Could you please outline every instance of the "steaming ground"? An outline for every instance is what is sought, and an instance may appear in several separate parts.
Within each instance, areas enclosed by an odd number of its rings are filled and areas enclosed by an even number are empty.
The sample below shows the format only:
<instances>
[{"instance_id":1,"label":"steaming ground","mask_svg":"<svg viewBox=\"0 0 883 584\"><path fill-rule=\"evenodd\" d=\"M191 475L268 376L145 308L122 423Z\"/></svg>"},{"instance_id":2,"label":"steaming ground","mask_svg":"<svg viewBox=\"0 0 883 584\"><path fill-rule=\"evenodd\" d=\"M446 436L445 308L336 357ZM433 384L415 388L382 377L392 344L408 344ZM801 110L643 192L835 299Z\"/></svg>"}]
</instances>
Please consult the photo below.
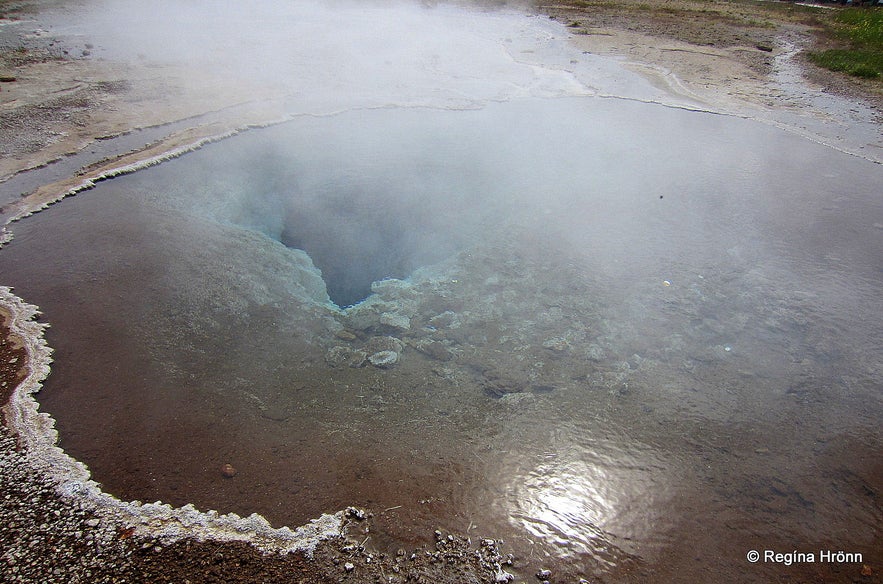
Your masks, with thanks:
<instances>
[{"instance_id":1,"label":"steaming ground","mask_svg":"<svg viewBox=\"0 0 883 584\"><path fill-rule=\"evenodd\" d=\"M595 20L561 6L544 8L569 25L569 30L543 16L527 17L522 9L470 9L444 4L428 6L407 2L268 2L257 6L216 8L210 1L182 4L109 0L82 17L89 29L66 31L96 38L95 55L154 64L183 64L215 79L200 79L227 92L230 85L255 95L283 94L286 112L330 113L354 107L415 106L458 108L480 107L485 103L530 96L541 97L603 95L734 114L766 121L878 162L883 138L875 127L878 114L872 102L836 97L805 86L794 59L804 41L794 24L780 32L780 36L760 41L764 50L724 41L720 50L669 41L652 48L652 53L640 52L649 42L638 34L604 27L611 15L598 13ZM759 81L757 70L771 71L772 86ZM724 92L714 90L721 85L737 84Z\"/></svg>"},{"instance_id":2,"label":"steaming ground","mask_svg":"<svg viewBox=\"0 0 883 584\"><path fill-rule=\"evenodd\" d=\"M108 491L124 497L262 514L275 524L295 525L354 503L371 511L370 545L390 557L421 544L441 546L426 562L464 556L460 541L435 541L434 529L502 539L514 557L507 569L526 581L543 568L563 579L738 581L789 577L852 581L862 565L745 566L747 549L825 548L862 553L867 564L880 565L880 332L881 167L751 120L703 113L700 101L654 88L611 62L567 52L559 25L514 14L439 8L301 5L239 15L187 9L172 20L132 5L103 7L107 28L94 21L95 53L105 59L137 45L145 67L187 58L247 93L267 86L283 96L287 123L245 133L148 170L111 181L14 225L15 239L0 252L0 271L20 296L42 306L57 359L40 401L58 420L64 449L85 462ZM348 549L322 561L355 562L354 570L368 569L362 549ZM125 13L131 21L129 46L116 45L112 33ZM224 463L237 468L232 479L218 471ZM172 546L155 553L189 555Z\"/></svg>"},{"instance_id":3,"label":"steaming ground","mask_svg":"<svg viewBox=\"0 0 883 584\"><path fill-rule=\"evenodd\" d=\"M229 6L219 12L210 1L182 5L171 1L146 6L138 2L108 2L87 19L89 35L111 56L161 63L185 63L224 77L226 83L284 90L289 110L327 113L355 107L409 106L474 107L490 101L537 94L585 93L585 89L566 72L546 67L535 67L519 53L556 43L555 27L538 19L512 18L512 13L478 12L442 5L429 9L409 2L375 3L270 2L254 6Z\"/></svg>"}]
</instances>

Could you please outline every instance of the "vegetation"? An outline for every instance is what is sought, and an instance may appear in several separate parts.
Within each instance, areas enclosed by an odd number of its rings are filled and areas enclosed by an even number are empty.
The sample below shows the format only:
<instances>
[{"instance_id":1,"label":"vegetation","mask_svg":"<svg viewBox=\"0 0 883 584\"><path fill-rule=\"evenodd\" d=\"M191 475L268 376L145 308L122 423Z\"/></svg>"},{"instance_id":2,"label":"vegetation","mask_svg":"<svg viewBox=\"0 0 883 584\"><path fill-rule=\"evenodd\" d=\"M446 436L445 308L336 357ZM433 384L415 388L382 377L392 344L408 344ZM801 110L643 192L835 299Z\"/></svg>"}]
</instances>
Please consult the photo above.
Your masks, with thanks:
<instances>
[{"instance_id":1,"label":"vegetation","mask_svg":"<svg viewBox=\"0 0 883 584\"><path fill-rule=\"evenodd\" d=\"M818 65L834 71L841 71L854 76L870 79L883 79L883 8L875 7L873 8L849 8L837 11L835 16L825 23L828 33L842 45L838 48L809 53L809 59Z\"/></svg>"}]
</instances>

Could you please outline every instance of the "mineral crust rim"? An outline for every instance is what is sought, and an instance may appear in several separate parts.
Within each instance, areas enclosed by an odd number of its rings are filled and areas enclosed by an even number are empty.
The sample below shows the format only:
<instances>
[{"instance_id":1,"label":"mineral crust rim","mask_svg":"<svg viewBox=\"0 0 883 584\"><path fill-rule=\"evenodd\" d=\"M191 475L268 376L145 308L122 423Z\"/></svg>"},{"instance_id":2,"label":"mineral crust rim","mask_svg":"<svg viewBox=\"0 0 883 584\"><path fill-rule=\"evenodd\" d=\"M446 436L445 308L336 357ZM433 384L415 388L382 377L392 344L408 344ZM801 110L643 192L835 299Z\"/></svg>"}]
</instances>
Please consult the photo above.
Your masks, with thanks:
<instances>
[{"instance_id":1,"label":"mineral crust rim","mask_svg":"<svg viewBox=\"0 0 883 584\"><path fill-rule=\"evenodd\" d=\"M24 457L33 472L49 478L59 496L74 501L83 509L92 511L96 517L113 524L133 526L137 535L157 538L169 544L187 538L225 542L237 541L249 543L262 552L284 554L300 551L311 557L319 542L344 536L345 511L327 514L293 530L289 527L273 528L265 518L257 514L241 517L235 513L221 514L212 510L203 513L191 504L176 508L161 502L148 503L123 501L101 490L100 485L91 479L87 466L71 457L57 445L58 437L54 419L48 414L40 411L36 396L49 373L52 360L52 350L45 341L44 332L49 325L36 320L40 313L37 307L16 296L9 287L0 286L0 312L6 317L10 335L21 343L26 353L26 376L12 392L8 402L2 408L6 425L17 438Z\"/></svg>"}]
</instances>

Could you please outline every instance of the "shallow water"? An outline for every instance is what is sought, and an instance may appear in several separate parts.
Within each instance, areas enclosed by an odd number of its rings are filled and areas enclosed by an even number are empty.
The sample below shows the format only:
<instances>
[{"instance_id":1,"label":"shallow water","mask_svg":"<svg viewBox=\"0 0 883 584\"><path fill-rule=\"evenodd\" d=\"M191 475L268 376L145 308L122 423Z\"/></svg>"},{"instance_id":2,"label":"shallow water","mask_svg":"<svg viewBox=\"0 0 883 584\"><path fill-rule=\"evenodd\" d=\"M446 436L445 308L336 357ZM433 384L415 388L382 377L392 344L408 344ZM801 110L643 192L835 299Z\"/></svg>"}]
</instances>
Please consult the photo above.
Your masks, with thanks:
<instances>
[{"instance_id":1,"label":"shallow water","mask_svg":"<svg viewBox=\"0 0 883 584\"><path fill-rule=\"evenodd\" d=\"M391 108L300 120L244 134L148 170L107 182L14 225L15 240L0 252L2 280L45 313L56 362L39 400L58 421L62 447L89 466L97 480L119 497L265 515L273 524L294 525L354 503L374 512L371 543L385 550L428 540L435 528L504 539L521 578L547 567L561 578L605 577L613 581L753 581L784 577L851 581L862 565L747 563L747 550L859 552L873 566L883 563L880 366L883 355L883 168L748 120L608 99L521 99L468 111ZM367 302L344 313L331 303L309 257L281 242L303 244L335 286L361 265L360 278L411 277L377 286ZM400 361L390 369L338 363L381 335L401 339ZM218 470L226 462L239 472L230 480ZM409 329L380 316L407 317Z\"/></svg>"}]
</instances>

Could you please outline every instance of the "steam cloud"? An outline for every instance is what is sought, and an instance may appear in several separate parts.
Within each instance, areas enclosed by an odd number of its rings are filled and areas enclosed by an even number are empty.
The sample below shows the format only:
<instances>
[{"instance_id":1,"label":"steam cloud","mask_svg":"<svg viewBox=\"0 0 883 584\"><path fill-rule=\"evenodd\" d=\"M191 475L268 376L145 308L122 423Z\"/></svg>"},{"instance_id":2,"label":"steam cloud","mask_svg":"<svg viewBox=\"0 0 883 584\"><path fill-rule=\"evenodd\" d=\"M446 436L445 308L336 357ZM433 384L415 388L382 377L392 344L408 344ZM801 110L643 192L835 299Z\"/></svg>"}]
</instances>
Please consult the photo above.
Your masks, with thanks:
<instances>
[{"instance_id":1,"label":"steam cloud","mask_svg":"<svg viewBox=\"0 0 883 584\"><path fill-rule=\"evenodd\" d=\"M258 91L271 88L285 92L292 108L302 112L331 111L342 108L393 105L422 105L448 107L472 107L481 103L531 95L585 94L588 90L567 71L537 66L532 60L546 47L564 37L559 24L502 11L467 10L450 4L428 7L409 2L220 2L211 0L140 2L133 0L108 0L87 16L89 36L95 38L98 56L163 63L184 64L217 74L221 83L251 85Z\"/></svg>"}]
</instances>

